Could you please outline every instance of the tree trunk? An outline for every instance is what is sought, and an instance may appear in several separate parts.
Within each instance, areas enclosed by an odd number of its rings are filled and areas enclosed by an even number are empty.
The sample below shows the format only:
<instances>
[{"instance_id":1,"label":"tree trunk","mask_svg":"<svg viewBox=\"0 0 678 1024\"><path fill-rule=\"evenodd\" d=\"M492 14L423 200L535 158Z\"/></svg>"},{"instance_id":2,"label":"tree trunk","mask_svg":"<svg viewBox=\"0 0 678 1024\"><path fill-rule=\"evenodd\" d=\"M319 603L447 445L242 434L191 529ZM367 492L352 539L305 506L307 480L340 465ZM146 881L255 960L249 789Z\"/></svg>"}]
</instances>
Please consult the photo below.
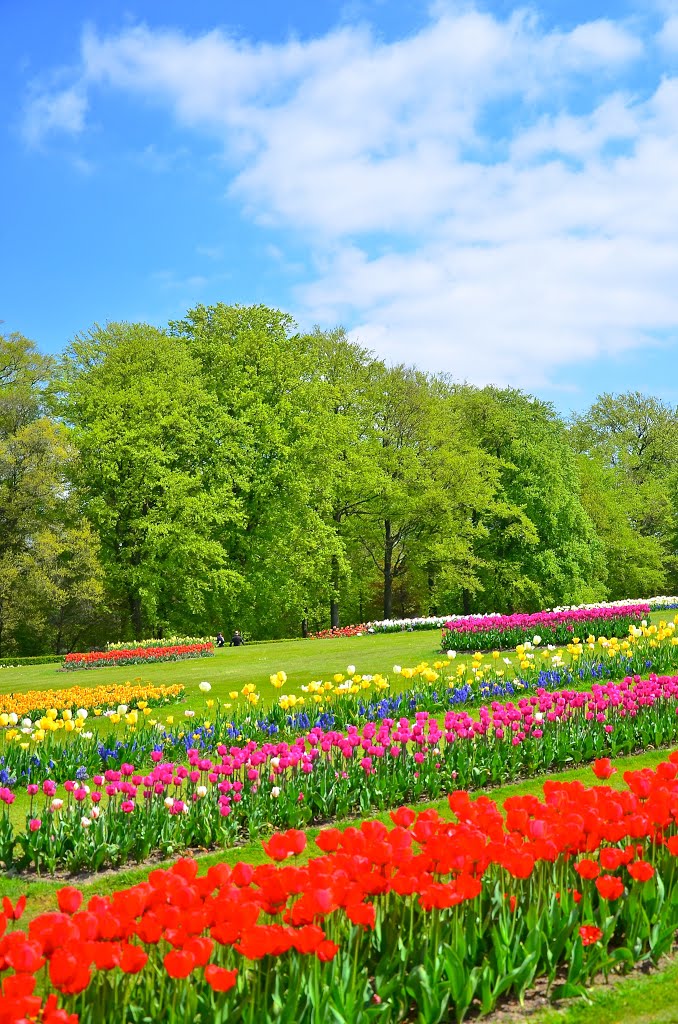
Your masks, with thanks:
<instances>
[{"instance_id":1,"label":"tree trunk","mask_svg":"<svg viewBox=\"0 0 678 1024\"><path fill-rule=\"evenodd\" d=\"M393 556L394 542L392 536L390 520L384 520L384 527L385 531L384 538L384 578L383 601L383 613L385 619L390 619L392 615L393 567Z\"/></svg>"},{"instance_id":2,"label":"tree trunk","mask_svg":"<svg viewBox=\"0 0 678 1024\"><path fill-rule=\"evenodd\" d=\"M137 595L130 594L128 600L132 627L135 639L142 639L142 611L141 598Z\"/></svg>"},{"instance_id":3,"label":"tree trunk","mask_svg":"<svg viewBox=\"0 0 678 1024\"><path fill-rule=\"evenodd\" d=\"M330 603L331 628L338 628L340 611L339 608L339 587L340 583L339 560L337 555L333 555L331 562L331 579L332 595Z\"/></svg>"},{"instance_id":4,"label":"tree trunk","mask_svg":"<svg viewBox=\"0 0 678 1024\"><path fill-rule=\"evenodd\" d=\"M471 596L470 592L466 588L462 592L462 608L465 615L471 614Z\"/></svg>"},{"instance_id":5,"label":"tree trunk","mask_svg":"<svg viewBox=\"0 0 678 1024\"><path fill-rule=\"evenodd\" d=\"M433 597L435 582L433 570L429 567L427 574L428 604L428 615L433 616L437 615L437 605L433 602Z\"/></svg>"}]
</instances>

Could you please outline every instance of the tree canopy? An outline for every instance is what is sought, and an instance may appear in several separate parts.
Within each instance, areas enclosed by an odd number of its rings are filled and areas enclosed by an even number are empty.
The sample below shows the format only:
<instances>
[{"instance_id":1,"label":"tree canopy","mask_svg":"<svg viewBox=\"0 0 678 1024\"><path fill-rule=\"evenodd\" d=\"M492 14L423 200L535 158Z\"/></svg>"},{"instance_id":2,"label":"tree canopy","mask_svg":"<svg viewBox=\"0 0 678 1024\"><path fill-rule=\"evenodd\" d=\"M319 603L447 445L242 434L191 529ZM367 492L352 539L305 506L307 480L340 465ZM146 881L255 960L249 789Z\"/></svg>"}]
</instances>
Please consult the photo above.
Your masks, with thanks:
<instances>
[{"instance_id":1,"label":"tree canopy","mask_svg":"<svg viewBox=\"0 0 678 1024\"><path fill-rule=\"evenodd\" d=\"M198 306L164 328L138 323L99 324L74 338L58 359L42 355L34 343L16 334L0 339L0 654L69 650L135 635L208 634L237 627L258 638L298 635L303 625L311 629L382 617L455 612L515 611L671 590L678 581L678 412L666 404L641 394L601 395L589 410L566 421L549 405L516 389L478 388L403 365L388 366L339 329L300 332L290 316L267 306Z\"/></svg>"}]
</instances>

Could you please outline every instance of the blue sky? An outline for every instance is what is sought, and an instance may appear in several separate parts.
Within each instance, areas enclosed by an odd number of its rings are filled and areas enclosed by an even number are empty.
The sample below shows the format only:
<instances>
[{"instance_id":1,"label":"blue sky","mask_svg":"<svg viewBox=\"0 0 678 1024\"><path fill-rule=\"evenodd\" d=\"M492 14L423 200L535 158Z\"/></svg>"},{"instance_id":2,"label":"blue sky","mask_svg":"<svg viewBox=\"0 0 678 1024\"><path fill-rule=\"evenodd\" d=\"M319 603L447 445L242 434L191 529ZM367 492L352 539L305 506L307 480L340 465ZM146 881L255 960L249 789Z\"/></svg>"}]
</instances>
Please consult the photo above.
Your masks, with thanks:
<instances>
[{"instance_id":1,"label":"blue sky","mask_svg":"<svg viewBox=\"0 0 678 1024\"><path fill-rule=\"evenodd\" d=\"M6 331L20 331L55 353L77 332L107 320L141 320L161 325L199 302L264 303L291 311L301 327L342 325L385 359L450 372L457 379L518 386L551 400L564 412L585 407L602 391L645 390L678 405L674 367L678 337L678 4L544 1L537 5L380 0L257 2L222 0L109 3L4 0L0 46L3 218L1 317Z\"/></svg>"}]
</instances>

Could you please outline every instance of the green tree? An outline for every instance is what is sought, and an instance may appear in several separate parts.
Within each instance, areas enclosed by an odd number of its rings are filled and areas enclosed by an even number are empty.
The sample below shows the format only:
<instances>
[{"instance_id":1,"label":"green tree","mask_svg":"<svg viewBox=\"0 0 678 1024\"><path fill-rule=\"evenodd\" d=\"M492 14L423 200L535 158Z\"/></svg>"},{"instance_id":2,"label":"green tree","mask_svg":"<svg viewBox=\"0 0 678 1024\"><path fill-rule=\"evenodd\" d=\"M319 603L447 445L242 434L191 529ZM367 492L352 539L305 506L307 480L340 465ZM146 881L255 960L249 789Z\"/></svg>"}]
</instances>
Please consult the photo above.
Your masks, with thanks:
<instances>
[{"instance_id":1,"label":"green tree","mask_svg":"<svg viewBox=\"0 0 678 1024\"><path fill-rule=\"evenodd\" d=\"M602 549L593 525L582 504L576 464L565 427L548 404L511 389L462 387L456 391L455 402L478 444L498 462L500 480L492 504L481 518L483 530L474 550L482 564L477 572L483 591L475 598L467 590L462 594L464 611L527 611L555 605L576 603L599 598L603 589Z\"/></svg>"},{"instance_id":2,"label":"green tree","mask_svg":"<svg viewBox=\"0 0 678 1024\"><path fill-rule=\"evenodd\" d=\"M356 536L364 536L366 524L373 522L389 482L381 459L382 445L378 423L384 367L371 353L349 340L340 328L333 331L315 330L310 337L312 344L314 419L316 425L314 440L317 488L315 497L316 507L331 535L329 624L336 628L341 622L341 599L348 596L356 561L351 555Z\"/></svg>"},{"instance_id":3,"label":"green tree","mask_svg":"<svg viewBox=\"0 0 678 1024\"><path fill-rule=\"evenodd\" d=\"M606 596L611 600L633 597L645 597L665 592L667 584L667 563L665 547L660 537L641 533L637 527L642 507L636 488L616 466L605 465L598 454L578 455L578 462L582 501L604 548L604 576Z\"/></svg>"},{"instance_id":4,"label":"green tree","mask_svg":"<svg viewBox=\"0 0 678 1024\"><path fill-rule=\"evenodd\" d=\"M225 540L231 564L237 567L243 582L238 594L223 607L225 627L238 626L261 636L279 636L297 632L305 618L317 622L329 597L332 558L338 548L334 531L325 514L326 449L319 436L316 340L298 334L290 316L264 306L218 306L199 306L189 311L183 320L169 325L174 335L183 341L200 367L204 384L225 416L233 423L239 454L239 472L234 484L241 513L240 528Z\"/></svg>"},{"instance_id":5,"label":"green tree","mask_svg":"<svg viewBox=\"0 0 678 1024\"><path fill-rule=\"evenodd\" d=\"M54 369L53 360L40 354L33 343L19 334L0 338L0 651L8 645L21 654L40 653L64 642L63 629L57 643L47 625L57 611L46 595L58 593L63 614L78 601L77 595L88 592L91 611L101 601L100 570L96 560L96 547L69 499L65 472L74 455L65 426L51 418L46 408L45 390ZM57 583L58 565L74 560L71 571ZM58 545L61 553L56 561L44 558L45 551Z\"/></svg>"},{"instance_id":6,"label":"green tree","mask_svg":"<svg viewBox=\"0 0 678 1024\"><path fill-rule=\"evenodd\" d=\"M400 614L430 611L437 605L437 595L454 587L478 585L475 569L478 563L472 547L478 531L477 523L493 495L496 475L492 460L479 448L454 412L450 399L450 389L442 379L431 377L412 368L399 366L381 371L375 390L374 413L380 447L378 458L383 482L380 493L371 505L372 515L358 524L362 545L375 569L382 596L381 614L388 619L394 614L394 595L398 595Z\"/></svg>"},{"instance_id":7,"label":"green tree","mask_svg":"<svg viewBox=\"0 0 678 1024\"><path fill-rule=\"evenodd\" d=\"M678 412L656 398L635 391L620 395L602 394L587 412L573 417L570 431L571 443L580 456L591 514L605 540L611 596L646 595L668 586L672 590L678 583L678 563L676 557L678 523Z\"/></svg>"},{"instance_id":8,"label":"green tree","mask_svg":"<svg viewBox=\"0 0 678 1024\"><path fill-rule=\"evenodd\" d=\"M242 515L235 487L239 474L238 425L226 416L202 381L200 367L182 340L145 324L108 324L76 338L65 352L56 394L59 412L70 425L79 457L72 477L81 505L99 540L109 590L127 615L135 636L171 629L208 631L222 603L242 585L242 575L230 564L224 539L241 527Z\"/></svg>"}]
</instances>

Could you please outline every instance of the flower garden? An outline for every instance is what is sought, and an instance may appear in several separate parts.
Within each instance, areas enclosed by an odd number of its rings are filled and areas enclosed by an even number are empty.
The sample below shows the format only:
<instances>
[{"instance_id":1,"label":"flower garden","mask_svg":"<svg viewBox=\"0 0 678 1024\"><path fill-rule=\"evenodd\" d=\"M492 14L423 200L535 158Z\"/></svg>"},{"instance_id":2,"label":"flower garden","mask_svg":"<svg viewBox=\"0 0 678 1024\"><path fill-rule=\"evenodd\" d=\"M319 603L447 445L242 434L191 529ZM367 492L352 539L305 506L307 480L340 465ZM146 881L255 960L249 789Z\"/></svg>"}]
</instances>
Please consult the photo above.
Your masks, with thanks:
<instances>
[{"instance_id":1,"label":"flower garden","mask_svg":"<svg viewBox=\"0 0 678 1024\"><path fill-rule=\"evenodd\" d=\"M431 659L370 674L349 668L296 685L280 670L264 685L181 681L182 665L164 667L175 683L142 680L0 694L0 862L12 884L30 892L36 878L60 877L56 905L35 915L24 898L5 897L0 918L0 1022L260 1021L437 1022L487 1014L508 1000L521 1000L537 981L554 999L580 994L593 979L658 962L672 949L678 922L678 734L678 625L639 603L625 608L561 610L518 622L494 615L480 634L459 617L446 630L444 655L431 631ZM539 792L494 802L483 790L592 764L599 784L547 779ZM131 865L144 865L142 881L84 900L76 879ZM201 862L206 851L231 850L263 843L264 859ZM623 757L666 748L655 768L623 772ZM171 867L153 867L153 860L178 858Z\"/></svg>"},{"instance_id":2,"label":"flower garden","mask_svg":"<svg viewBox=\"0 0 678 1024\"><path fill-rule=\"evenodd\" d=\"M107 650L81 654L77 653L69 654L64 658L63 669L69 671L98 668L102 666L140 664L169 661L175 661L191 658L206 657L214 654L214 646L211 641L205 642L198 642L175 644L168 646L146 641L143 646L128 648L115 646Z\"/></svg>"}]
</instances>

